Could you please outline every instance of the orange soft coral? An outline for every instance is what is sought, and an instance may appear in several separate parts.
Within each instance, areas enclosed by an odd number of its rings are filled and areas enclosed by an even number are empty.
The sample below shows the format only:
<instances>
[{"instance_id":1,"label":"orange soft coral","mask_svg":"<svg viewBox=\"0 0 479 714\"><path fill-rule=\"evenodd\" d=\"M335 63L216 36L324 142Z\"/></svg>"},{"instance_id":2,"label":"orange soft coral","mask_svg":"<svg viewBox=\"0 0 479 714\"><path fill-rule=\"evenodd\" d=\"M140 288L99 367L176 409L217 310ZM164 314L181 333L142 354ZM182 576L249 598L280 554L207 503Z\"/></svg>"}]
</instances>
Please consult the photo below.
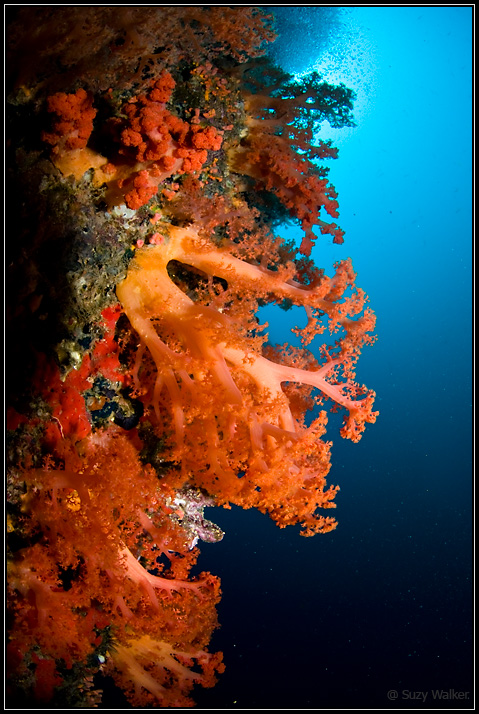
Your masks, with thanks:
<instances>
[{"instance_id":1,"label":"orange soft coral","mask_svg":"<svg viewBox=\"0 0 479 714\"><path fill-rule=\"evenodd\" d=\"M215 655L196 649L182 651L170 644L155 640L148 635L138 638L116 648L109 668L118 684L124 689L130 702L135 706L146 706L159 701L163 707L187 707L193 704L188 695L194 684L198 683L205 687L212 687L215 682L215 672L222 672L224 668L220 652ZM201 668L201 673L193 669L194 665Z\"/></svg>"},{"instance_id":2,"label":"orange soft coral","mask_svg":"<svg viewBox=\"0 0 479 714\"><path fill-rule=\"evenodd\" d=\"M231 146L228 154L232 171L251 177L260 188L273 193L288 210L291 216L298 220L304 232L304 236L300 251L309 256L316 236L313 231L314 226L318 226L322 234L333 235L333 242L342 244L344 233L335 223L324 221L320 214L322 208L333 218L339 217L336 191L325 177L328 169L320 169L315 163L316 159L336 158L339 151L328 142L321 141L314 146L315 135L322 121L327 120L334 126L354 125L351 114L353 93L342 85L336 87L320 81L320 77L314 72L301 83L287 83L288 76L266 63L258 63L267 78L268 94L264 93L263 86L258 92L258 81L254 74L250 77L243 67L241 74L244 83L257 92L243 91L247 130L240 144Z\"/></svg>"},{"instance_id":3,"label":"orange soft coral","mask_svg":"<svg viewBox=\"0 0 479 714\"><path fill-rule=\"evenodd\" d=\"M152 670L144 680L129 669L129 676L135 683L132 702L148 699L149 703L164 705L176 698L182 702L195 681L209 687L214 681L214 669L221 671L220 657L208 654L206 648L216 621L215 606L219 596L219 581L207 572L192 580L188 574L194 562L185 532L169 516L173 493L159 482L152 468L141 466L136 448L119 429L111 427L106 431L91 435L76 447L66 439L54 460L48 460L44 467L25 471L24 514L35 514L29 525L35 532L35 542L20 549L10 567L10 602L16 623L11 632L11 648L23 654L41 652L43 670L50 672L49 687L56 683L55 666L83 662L92 654L105 637L112 633L116 644L107 660L109 671L119 674L139 655L138 668ZM165 684L166 675L154 658L160 651L166 653L161 665L168 667L169 657L176 657L178 676L185 684ZM172 560L183 555L186 566L173 572L156 562L159 556ZM189 671L194 661L205 664L205 676ZM23 676L25 659L13 676ZM147 647L137 650L140 642L151 643ZM163 568L158 576L150 571Z\"/></svg>"},{"instance_id":4,"label":"orange soft coral","mask_svg":"<svg viewBox=\"0 0 479 714\"><path fill-rule=\"evenodd\" d=\"M260 123L258 128L251 130L244 144L230 151L231 166L234 171L251 177L262 187L276 195L280 201L288 210L291 216L298 219L304 232L304 237L300 249L303 254L310 255L315 238L313 227L318 226L323 234L334 235L333 242L342 244L344 232L334 223L328 223L320 218L321 207L332 217L338 217L337 194L326 178L322 178L315 173L315 168L308 158L294 151L289 143L281 136L271 136L264 132Z\"/></svg>"},{"instance_id":5,"label":"orange soft coral","mask_svg":"<svg viewBox=\"0 0 479 714\"><path fill-rule=\"evenodd\" d=\"M237 258L235 243L218 248L194 229L170 228L166 244L139 249L126 279L116 289L124 310L142 342L132 374L138 392L147 387L146 401L151 407L151 415L163 429L169 429L165 409L172 411L173 455L182 466L182 478L209 491L220 504L235 503L269 512L279 525L301 522L307 534L330 530L335 521L315 514L318 507L331 508L336 489L325 489L325 478L329 470L329 445L319 440L325 430L325 411L307 427L302 414L294 416L282 383L305 384L318 390L317 402L328 398L348 411L342 435L358 442L366 423L375 422L376 414L372 409L374 394L354 382L353 367L363 345L373 342L374 317L369 309L363 310L366 298L360 290L344 296L354 285L355 276L348 261L338 264L334 278L323 278L308 289L295 280L292 263L274 270ZM302 336L307 344L314 333L324 332L321 315L327 319L331 333L341 329L344 334L333 349L323 346L324 364L313 369L303 361L295 366L273 362L263 355L263 341L254 317L258 299L289 301L307 308L309 320ZM193 301L169 276L169 262L176 261L202 272L210 282L204 300ZM140 371L146 348L154 364ZM227 283L224 290L213 289L213 275Z\"/></svg>"},{"instance_id":6,"label":"orange soft coral","mask_svg":"<svg viewBox=\"0 0 479 714\"><path fill-rule=\"evenodd\" d=\"M19 264L33 263L22 278L34 285L32 313L32 345L36 366L9 416L12 460L8 478L10 552L9 577L11 685L28 702L36 699L60 708L73 691L74 706L92 703L99 694L84 695L98 669L114 678L134 706L190 706L192 685L211 686L222 668L221 655L207 652L220 595L219 578L195 571L198 541L219 541L224 533L202 515L204 506L235 504L268 513L279 526L300 525L304 536L332 530L337 522L330 515L338 487L327 485L331 443L325 440L328 406L345 412L342 436L358 442L367 423L375 422L374 393L355 382L355 364L363 347L373 342L374 319L348 259L339 263L330 279L271 232L288 212L305 231L302 252L308 254L317 228L342 243L342 231L322 215L337 216L336 193L314 160L337 156L328 142L311 145L322 118L345 125L349 95L312 78L296 83L258 58L274 36L269 18L253 7L171 6L20 10L12 43L20 80L11 105L27 112L46 109L51 125L42 135L56 172L26 151L27 173L33 170L38 199L42 226L34 227ZM303 344L299 347L271 346L255 315L265 302L305 308L305 323L293 330ZM51 247L65 243L65 260L51 262ZM110 306L115 289L122 305Z\"/></svg>"}]
</instances>

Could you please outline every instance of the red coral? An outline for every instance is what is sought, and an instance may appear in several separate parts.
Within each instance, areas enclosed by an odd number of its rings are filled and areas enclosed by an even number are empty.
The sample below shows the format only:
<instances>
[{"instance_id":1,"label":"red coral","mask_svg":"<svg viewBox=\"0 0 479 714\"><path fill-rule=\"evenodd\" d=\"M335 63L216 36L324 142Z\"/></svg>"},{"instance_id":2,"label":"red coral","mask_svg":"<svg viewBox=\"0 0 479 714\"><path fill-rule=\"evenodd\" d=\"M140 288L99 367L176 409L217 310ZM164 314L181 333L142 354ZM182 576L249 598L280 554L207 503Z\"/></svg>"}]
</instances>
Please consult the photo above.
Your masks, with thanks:
<instances>
[{"instance_id":1,"label":"red coral","mask_svg":"<svg viewBox=\"0 0 479 714\"><path fill-rule=\"evenodd\" d=\"M97 341L91 354L90 377L99 374L111 381L123 383L125 380L125 374L119 360L119 347L115 335L116 324L121 313L121 308L119 304L105 308L102 312L102 324L105 329L102 338Z\"/></svg>"},{"instance_id":2,"label":"red coral","mask_svg":"<svg viewBox=\"0 0 479 714\"><path fill-rule=\"evenodd\" d=\"M42 140L52 145L51 160L64 176L73 175L78 181L89 168L99 168L107 163L107 159L87 145L93 130L93 121L98 111L93 106L93 95L80 87L73 95L60 92L48 97L47 104L48 111L57 117L53 122L53 130L49 132L42 132Z\"/></svg>"},{"instance_id":3,"label":"red coral","mask_svg":"<svg viewBox=\"0 0 479 714\"><path fill-rule=\"evenodd\" d=\"M142 170L134 177L132 187L125 195L125 204L131 209L135 210L146 204L157 192L158 186L153 180L147 170Z\"/></svg>"},{"instance_id":4,"label":"red coral","mask_svg":"<svg viewBox=\"0 0 479 714\"><path fill-rule=\"evenodd\" d=\"M127 189L124 194L126 205L135 210L146 204L157 191L159 185L172 175L198 173L203 167L208 157L208 150L216 151L220 149L222 144L222 134L213 126L201 126L193 122L189 123L172 114L166 107L175 83L170 73L164 72L147 94L133 98L124 107L124 111L128 118L128 125L121 130L122 153L136 160L133 178L121 178L118 185L122 190Z\"/></svg>"},{"instance_id":5,"label":"red coral","mask_svg":"<svg viewBox=\"0 0 479 714\"><path fill-rule=\"evenodd\" d=\"M55 152L60 152L85 148L93 128L93 121L97 112L93 107L93 96L80 87L73 95L60 92L48 97L47 107L49 112L56 115L52 132L43 132L42 139L55 147Z\"/></svg>"},{"instance_id":6,"label":"red coral","mask_svg":"<svg viewBox=\"0 0 479 714\"><path fill-rule=\"evenodd\" d=\"M208 151L217 151L222 147L223 133L211 124L199 125L194 117L190 123L173 114L166 106L176 83L171 74L165 70L146 93L132 98L122 107L127 120L112 119L109 126L117 133L120 143L119 156L112 157L117 166L106 158L86 148L96 114L92 96L83 89L78 89L75 94L58 93L48 98L48 110L58 117L51 132L43 132L42 139L53 146L52 160L64 175L72 174L78 180L88 168L98 169L95 181L100 184L106 182L110 187L110 200L117 201L115 187L120 189L121 195L128 207L135 210L146 204L157 192L159 185L173 175L192 174L200 172L208 159Z\"/></svg>"},{"instance_id":7,"label":"red coral","mask_svg":"<svg viewBox=\"0 0 479 714\"><path fill-rule=\"evenodd\" d=\"M39 354L37 360L37 368L34 380L40 387L40 393L50 407L52 419L45 427L46 444L53 449L66 438L70 439L74 442L82 440L91 432L91 423L86 407L83 393L91 388L94 376L101 375L113 382L124 382L125 376L119 361L119 349L115 337L115 326L120 314L119 305L104 309L102 314L104 331L103 337L97 340L90 354L85 354L78 368L71 369L63 379L60 370L54 362L47 359L45 355Z\"/></svg>"},{"instance_id":8,"label":"red coral","mask_svg":"<svg viewBox=\"0 0 479 714\"><path fill-rule=\"evenodd\" d=\"M169 72L165 71L155 83L149 97L152 102L166 103L170 98L176 83Z\"/></svg>"},{"instance_id":9,"label":"red coral","mask_svg":"<svg viewBox=\"0 0 479 714\"><path fill-rule=\"evenodd\" d=\"M50 407L53 421L46 426L46 443L52 448L66 437L79 441L89 434L91 430L91 426L81 392L90 387L88 380L90 370L88 358L83 361L79 370L72 370L63 382L58 368L53 362L49 362L44 355L39 355L37 371L35 381L42 386L41 393Z\"/></svg>"},{"instance_id":10,"label":"red coral","mask_svg":"<svg viewBox=\"0 0 479 714\"><path fill-rule=\"evenodd\" d=\"M63 682L56 670L56 666L54 661L41 658L33 652L32 660L36 666L35 669L35 687L34 691L35 699L40 702L49 702L53 696L54 688Z\"/></svg>"}]
</instances>

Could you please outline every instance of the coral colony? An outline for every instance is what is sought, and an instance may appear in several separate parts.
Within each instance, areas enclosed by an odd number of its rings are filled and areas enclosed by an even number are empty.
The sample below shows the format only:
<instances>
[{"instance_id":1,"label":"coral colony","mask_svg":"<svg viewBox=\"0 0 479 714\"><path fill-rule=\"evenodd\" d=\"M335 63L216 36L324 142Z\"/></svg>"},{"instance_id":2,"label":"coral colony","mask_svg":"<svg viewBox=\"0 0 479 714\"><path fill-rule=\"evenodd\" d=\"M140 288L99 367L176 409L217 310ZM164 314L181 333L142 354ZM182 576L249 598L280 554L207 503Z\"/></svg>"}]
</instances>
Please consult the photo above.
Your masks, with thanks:
<instances>
[{"instance_id":1,"label":"coral colony","mask_svg":"<svg viewBox=\"0 0 479 714\"><path fill-rule=\"evenodd\" d=\"M374 392L355 382L355 366L363 346L374 343L374 318L348 258L337 263L330 277L310 259L313 242L329 239L342 243L336 195L322 161L336 157L337 149L315 138L324 120L337 127L352 124L352 91L326 83L315 73L297 82L266 59L265 50L275 37L271 18L252 7L122 7L27 6L10 9L8 32L8 185L7 264L9 365L8 370L8 693L12 703L56 707L100 705L104 682L113 680L132 706L190 706L193 686L212 687L223 669L222 654L207 649L217 622L220 580L195 566L201 541L217 542L224 533L203 515L205 506L256 508L281 527L297 524L306 537L336 528L331 512L338 486L327 486L331 443L325 440L328 410L344 412L342 436L357 443L367 424L375 422ZM302 347L272 344L256 313L265 304L304 308L304 322L294 330ZM276 235L286 221L299 225L303 236L300 248Z\"/></svg>"}]
</instances>

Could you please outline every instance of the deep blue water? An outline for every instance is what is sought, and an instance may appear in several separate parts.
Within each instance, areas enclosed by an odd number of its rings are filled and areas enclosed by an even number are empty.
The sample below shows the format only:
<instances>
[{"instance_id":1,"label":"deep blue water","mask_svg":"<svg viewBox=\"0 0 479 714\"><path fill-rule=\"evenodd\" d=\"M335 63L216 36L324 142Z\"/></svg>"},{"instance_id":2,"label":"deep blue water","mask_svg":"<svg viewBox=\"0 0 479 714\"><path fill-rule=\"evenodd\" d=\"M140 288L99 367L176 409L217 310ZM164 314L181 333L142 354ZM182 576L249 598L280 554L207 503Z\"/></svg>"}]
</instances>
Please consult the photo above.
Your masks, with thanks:
<instances>
[{"instance_id":1,"label":"deep blue water","mask_svg":"<svg viewBox=\"0 0 479 714\"><path fill-rule=\"evenodd\" d=\"M330 180L339 192L340 224L346 233L344 246L331 246L327 237L318 239L314 254L317 265L328 268L336 260L350 256L377 317L378 343L362 353L357 378L376 391L380 415L357 446L341 440L333 422L333 466L328 481L340 485L335 514L340 524L335 532L310 539L301 538L295 529L278 530L266 516L250 511L210 509L208 515L227 532L221 544L203 545L199 565L221 576L224 596L218 612L222 626L213 638L212 649L223 649L227 668L214 690L196 692L199 708L380 708L472 708L472 426L472 245L471 132L472 110L472 7L398 7L275 7L280 35L273 51L275 59L288 71L299 74L315 66L330 81L343 82L358 92L357 127L331 133L340 149L339 159L331 164ZM272 341L292 340L285 328L285 314L268 313Z\"/></svg>"}]
</instances>

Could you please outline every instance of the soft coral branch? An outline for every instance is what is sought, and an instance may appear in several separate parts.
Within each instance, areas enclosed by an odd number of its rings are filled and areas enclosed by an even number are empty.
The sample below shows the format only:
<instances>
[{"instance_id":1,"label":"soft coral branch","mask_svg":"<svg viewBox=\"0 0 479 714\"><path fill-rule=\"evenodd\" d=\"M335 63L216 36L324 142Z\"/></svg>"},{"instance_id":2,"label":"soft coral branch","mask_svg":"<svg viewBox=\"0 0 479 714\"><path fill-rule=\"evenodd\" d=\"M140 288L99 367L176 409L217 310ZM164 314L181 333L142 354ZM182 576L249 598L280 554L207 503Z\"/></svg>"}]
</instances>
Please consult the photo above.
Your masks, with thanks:
<instances>
[{"instance_id":1,"label":"soft coral branch","mask_svg":"<svg viewBox=\"0 0 479 714\"><path fill-rule=\"evenodd\" d=\"M353 367L363 345L372 342L373 315L368 311L354 319L364 305L365 297L361 290L347 298L344 293L353 287L355 276L348 260L338 265L333 278L323 278L307 288L294 279L294 267L291 263L275 270L243 260L235 255L235 244L218 247L199 235L197 230L171 227L164 245L138 250L126 280L117 287L118 296L129 319L155 364L154 382L148 397L159 424L165 407L172 410L175 433L173 454L181 464L184 477L212 492L218 501L255 505L272 513L280 524L291 522L291 511L298 506L298 495L307 483L317 492L315 504L308 502L308 508L331 507L332 492L323 490L329 463L327 444L318 451L310 445L310 434L324 434L323 416L307 429L292 413L289 400L282 386L286 382L311 386L348 412L341 435L358 442L366 423L375 422L376 414L372 409L374 394L353 383ZM262 355L262 338L253 338L255 301L261 298L280 302L286 298L296 305L308 308L310 333L323 331L319 315L325 316L332 332L342 329L343 335L330 355L324 345L327 356L324 365L315 369L279 364ZM224 296L203 303L194 301L171 280L168 268L171 261L176 261L226 281ZM275 507L279 493L293 505L287 516ZM299 509L297 520L306 524L310 515ZM318 519L317 529L328 529L331 522ZM337 382L338 368L346 375L342 385ZM136 363L137 384L141 383L140 364ZM234 295L238 297L236 308L231 307Z\"/></svg>"},{"instance_id":2,"label":"soft coral branch","mask_svg":"<svg viewBox=\"0 0 479 714\"><path fill-rule=\"evenodd\" d=\"M233 171L251 177L260 185L277 196L279 200L288 210L291 216L299 221L305 235L300 249L303 254L309 255L316 236L313 231L313 226L318 226L322 234L331 234L335 243L342 244L344 233L335 223L328 223L320 217L322 207L333 218L339 217L336 191L326 178L320 176L317 169L307 157L294 151L290 142L281 136L270 135L262 121L257 126L252 126L247 137L240 146L232 148L228 154Z\"/></svg>"},{"instance_id":3,"label":"soft coral branch","mask_svg":"<svg viewBox=\"0 0 479 714\"><path fill-rule=\"evenodd\" d=\"M250 177L261 187L274 194L294 218L298 220L304 232L300 251L309 256L316 236L312 229L317 226L322 234L331 234L335 243L342 244L344 233L335 222L325 221L321 213L322 207L332 219L339 216L336 190L325 177L328 169L317 168L316 159L337 158L338 150L328 141L313 145L314 135L318 126L326 119L334 126L354 125L351 115L353 93L342 85L336 87L320 81L320 76L313 72L303 83L285 83L286 75L269 85L269 93L243 91L246 116L246 132L241 142L229 149L230 164L233 171ZM243 81L248 82L248 73L242 69ZM273 71L267 62L264 72Z\"/></svg>"},{"instance_id":4,"label":"soft coral branch","mask_svg":"<svg viewBox=\"0 0 479 714\"><path fill-rule=\"evenodd\" d=\"M11 647L25 653L39 649L53 671L56 663L85 662L102 640L97 631L108 625L114 632L116 647L131 647L134 640L154 638L155 647L167 651L171 639L175 639L182 650L214 658L204 651L216 619L214 607L219 596L219 583L212 575L204 573L190 580L189 572L195 560L187 533L169 515L175 491L160 484L152 469L140 464L137 450L119 429L112 427L106 431L91 434L78 445L64 440L61 461L59 452L41 468L25 470L24 477L27 490L23 500L23 511L35 513L36 543L20 550L10 568L10 603L17 612L17 625L11 635ZM152 574L159 556L181 559L181 566L159 575ZM189 664L183 661L184 679L193 682L196 678L186 676Z\"/></svg>"},{"instance_id":5,"label":"soft coral branch","mask_svg":"<svg viewBox=\"0 0 479 714\"><path fill-rule=\"evenodd\" d=\"M193 705L188 695L194 683L200 683L205 687L213 686L215 682L215 672L221 672L225 669L220 657L200 650L182 651L167 642L155 640L147 634L136 640L130 640L127 644L117 647L112 657L113 668L109 670L128 693L131 702L134 706L143 705L156 701L164 707L180 707ZM198 664L202 671L195 671L191 668L193 664Z\"/></svg>"}]
</instances>

